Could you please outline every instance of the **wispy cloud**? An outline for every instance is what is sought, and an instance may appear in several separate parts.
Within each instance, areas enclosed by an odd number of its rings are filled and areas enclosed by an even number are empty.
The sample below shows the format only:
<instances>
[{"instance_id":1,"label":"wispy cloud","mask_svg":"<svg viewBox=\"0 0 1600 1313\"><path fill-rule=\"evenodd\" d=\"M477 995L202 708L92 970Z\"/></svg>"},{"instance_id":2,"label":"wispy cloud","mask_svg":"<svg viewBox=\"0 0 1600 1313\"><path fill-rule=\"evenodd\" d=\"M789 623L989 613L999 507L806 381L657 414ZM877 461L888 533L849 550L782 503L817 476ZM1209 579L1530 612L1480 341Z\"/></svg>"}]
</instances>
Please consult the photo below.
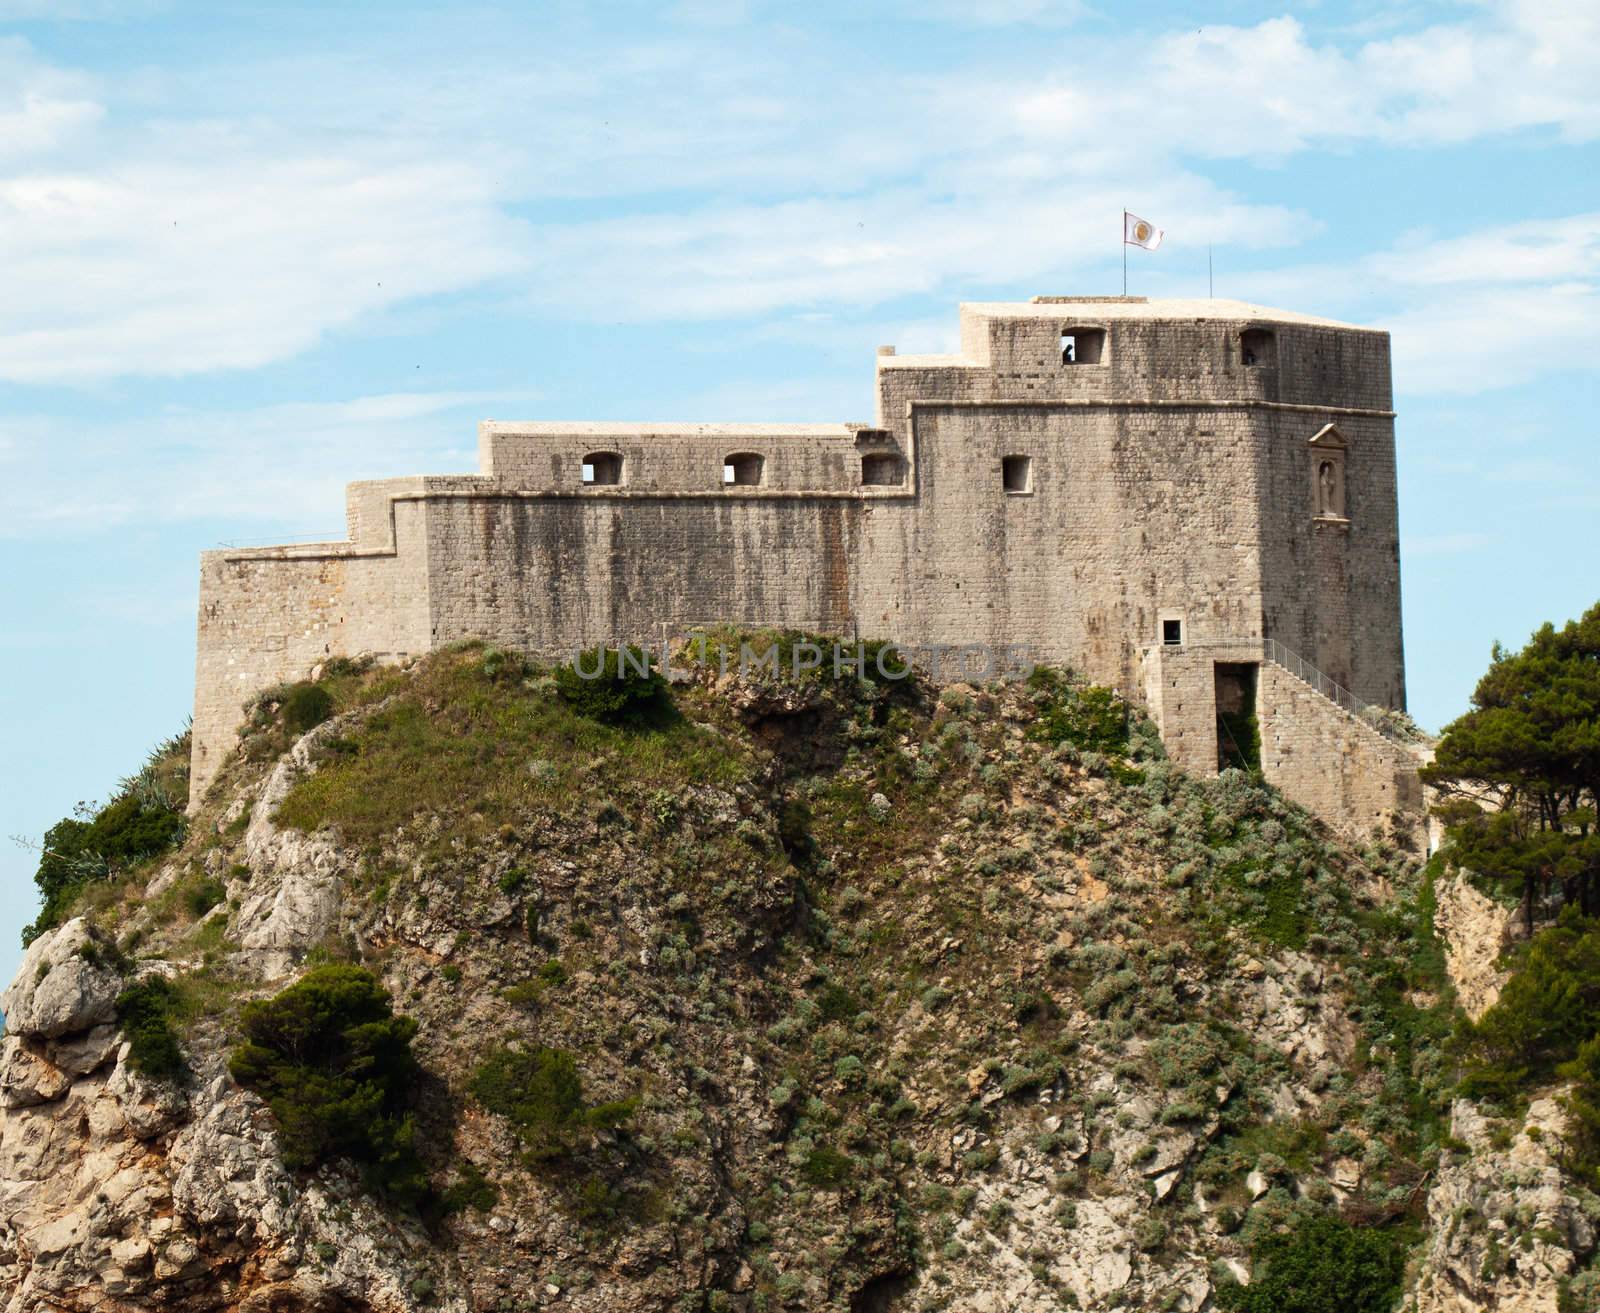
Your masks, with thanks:
<instances>
[{"instance_id":1,"label":"wispy cloud","mask_svg":"<svg viewBox=\"0 0 1600 1313\"><path fill-rule=\"evenodd\" d=\"M936 77L877 65L844 41L786 25L779 51L770 6L686 0L675 27L628 39L578 7L550 17L559 40L535 57L496 49L493 14L460 58L442 58L425 27L349 50L150 74L154 81L95 88L17 46L0 48L0 123L27 154L0 176L0 240L17 272L0 305L0 379L39 383L250 368L304 351L329 334L420 299L493 282L567 318L646 321L864 309L957 287L1066 283L1107 267L1106 218L1131 201L1163 221L1173 253L1207 240L1261 257L1321 231L1315 200L1256 202L1206 175L1216 158L1264 161L1360 142L1419 145L1539 129L1578 142L1600 136L1600 15L1583 0L1485 6L1410 34L1317 34L1292 17L1245 25L1072 37L1032 79L980 61ZM1391 320L1412 387L1499 387L1570 359L1574 336L1594 327L1594 223L1579 216L1542 235L1533 226L1397 248L1367 266L1374 288L1409 289ZM1538 347L1465 370L1451 357L1451 325L1498 313ZM1027 0L984 6L941 0L928 19L1030 23L1070 19L1074 5ZM148 107L179 100L212 106L205 122L151 118ZM605 42L604 64L570 58L564 45ZM1323 280L1291 304L1327 303L1328 271L1300 270ZM1254 280L1296 291L1290 267Z\"/></svg>"},{"instance_id":2,"label":"wispy cloud","mask_svg":"<svg viewBox=\"0 0 1600 1313\"><path fill-rule=\"evenodd\" d=\"M521 265L519 224L500 213L481 176L446 164L410 165L342 157L264 158L246 148L217 159L176 163L133 162L99 173L26 173L0 181L0 243L9 255L6 294L0 302L0 378L31 382L90 380L125 374L170 375L256 366L293 354L361 316L413 298L461 288Z\"/></svg>"}]
</instances>

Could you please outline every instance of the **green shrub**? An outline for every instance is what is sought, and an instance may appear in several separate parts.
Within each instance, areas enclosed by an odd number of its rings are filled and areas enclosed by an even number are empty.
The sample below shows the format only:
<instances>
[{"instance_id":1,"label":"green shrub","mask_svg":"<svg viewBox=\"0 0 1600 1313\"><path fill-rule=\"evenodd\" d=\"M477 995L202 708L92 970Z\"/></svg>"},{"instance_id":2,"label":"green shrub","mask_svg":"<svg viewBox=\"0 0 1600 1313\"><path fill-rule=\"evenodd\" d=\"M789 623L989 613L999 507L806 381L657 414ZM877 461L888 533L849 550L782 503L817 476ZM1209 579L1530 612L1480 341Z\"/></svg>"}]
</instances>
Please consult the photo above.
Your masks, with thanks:
<instances>
[{"instance_id":1,"label":"green shrub","mask_svg":"<svg viewBox=\"0 0 1600 1313\"><path fill-rule=\"evenodd\" d=\"M44 900L37 918L23 933L24 945L63 922L80 892L90 883L114 877L142 861L166 851L181 842L186 828L181 803L170 804L147 790L130 787L92 815L62 819L46 833L35 878Z\"/></svg>"},{"instance_id":2,"label":"green shrub","mask_svg":"<svg viewBox=\"0 0 1600 1313\"><path fill-rule=\"evenodd\" d=\"M222 882L214 878L206 878L187 890L184 895L184 903L191 915L197 919L202 917L225 899L226 890Z\"/></svg>"},{"instance_id":3,"label":"green shrub","mask_svg":"<svg viewBox=\"0 0 1600 1313\"><path fill-rule=\"evenodd\" d=\"M291 685L284 694L281 709L284 726L297 735L304 734L330 718L334 709L332 696L324 687L308 681Z\"/></svg>"},{"instance_id":4,"label":"green shrub","mask_svg":"<svg viewBox=\"0 0 1600 1313\"><path fill-rule=\"evenodd\" d=\"M176 992L172 983L163 977L154 976L123 991L116 1001L117 1020L130 1047L129 1063L137 1072L155 1079L173 1080L182 1075L185 1069L177 1034L172 1022L176 1004Z\"/></svg>"},{"instance_id":5,"label":"green shrub","mask_svg":"<svg viewBox=\"0 0 1600 1313\"><path fill-rule=\"evenodd\" d=\"M800 1174L807 1183L819 1188L838 1190L849 1180L853 1170L853 1160L847 1155L827 1146L820 1146L810 1151L800 1168Z\"/></svg>"},{"instance_id":6,"label":"green shrub","mask_svg":"<svg viewBox=\"0 0 1600 1313\"><path fill-rule=\"evenodd\" d=\"M1393 1233L1354 1226L1330 1215L1302 1218L1287 1233L1267 1234L1252 1247L1253 1277L1250 1286L1224 1285L1216 1290L1217 1307L1237 1313L1389 1313L1399 1294L1405 1266L1405 1248Z\"/></svg>"},{"instance_id":7,"label":"green shrub","mask_svg":"<svg viewBox=\"0 0 1600 1313\"><path fill-rule=\"evenodd\" d=\"M470 1208L479 1212L488 1212L499 1199L500 1192L477 1165L469 1162L463 1165L460 1176L444 1191L440 1200L446 1213L460 1212Z\"/></svg>"},{"instance_id":8,"label":"green shrub","mask_svg":"<svg viewBox=\"0 0 1600 1313\"><path fill-rule=\"evenodd\" d=\"M348 1157L364 1166L369 1184L403 1201L414 1202L425 1191L425 1178L413 1147L414 1127L403 1106L417 1071L410 1047L418 1025L413 1019L393 1014L390 997L371 973L355 965L333 964L317 967L275 997L246 1004L240 1017L244 1038L231 1055L230 1072L240 1084L262 1095L277 1120L283 1162L292 1169L309 1169L333 1157Z\"/></svg>"},{"instance_id":9,"label":"green shrub","mask_svg":"<svg viewBox=\"0 0 1600 1313\"><path fill-rule=\"evenodd\" d=\"M636 723L667 705L667 683L653 664L641 675L640 668L649 658L641 648L591 648L556 672L558 694L579 713L592 719L612 724ZM621 653L626 653L629 660L623 661Z\"/></svg>"},{"instance_id":10,"label":"green shrub","mask_svg":"<svg viewBox=\"0 0 1600 1313\"><path fill-rule=\"evenodd\" d=\"M817 995L818 1014L823 1021L849 1021L862 1011L862 1006L858 999L845 987L836 983L830 983Z\"/></svg>"},{"instance_id":11,"label":"green shrub","mask_svg":"<svg viewBox=\"0 0 1600 1313\"><path fill-rule=\"evenodd\" d=\"M1127 754L1130 734L1128 708L1111 689L1093 685L1073 685L1061 671L1040 665L1029 676L1029 685L1040 699L1039 717L1028 733L1033 739L1053 745L1069 744L1083 751L1119 756Z\"/></svg>"},{"instance_id":12,"label":"green shrub","mask_svg":"<svg viewBox=\"0 0 1600 1313\"><path fill-rule=\"evenodd\" d=\"M581 1077L574 1056L564 1051L537 1045L531 1049L497 1048L477 1067L468 1086L473 1095L486 1109L507 1118L537 1160L560 1157L572 1151L593 1132L622 1126L631 1118L636 1105L633 1099L590 1106L585 1102Z\"/></svg>"}]
</instances>

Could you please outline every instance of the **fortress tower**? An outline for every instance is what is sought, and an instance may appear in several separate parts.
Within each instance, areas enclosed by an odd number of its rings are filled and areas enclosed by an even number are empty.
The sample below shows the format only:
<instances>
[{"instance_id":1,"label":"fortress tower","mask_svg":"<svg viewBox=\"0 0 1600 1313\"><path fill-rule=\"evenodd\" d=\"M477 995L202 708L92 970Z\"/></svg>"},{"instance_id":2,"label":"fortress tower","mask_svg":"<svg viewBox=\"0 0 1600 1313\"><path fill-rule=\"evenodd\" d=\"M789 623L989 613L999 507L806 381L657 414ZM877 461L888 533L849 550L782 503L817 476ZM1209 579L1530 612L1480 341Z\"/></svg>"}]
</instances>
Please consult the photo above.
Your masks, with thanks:
<instances>
[{"instance_id":1,"label":"fortress tower","mask_svg":"<svg viewBox=\"0 0 1600 1313\"><path fill-rule=\"evenodd\" d=\"M352 483L346 542L205 552L202 562L192 780L198 797L232 749L246 699L335 655L406 656L472 636L555 660L594 643L661 638L715 622L789 627L917 644L1027 644L1037 659L1065 663L1146 707L1180 765L1214 772L1253 710L1265 775L1331 823L1364 832L1422 807L1414 757L1367 707L1404 709L1394 431L1387 333L1227 300L1041 297L1030 303L963 304L958 356L901 356L879 349L874 423L818 425L482 423L479 474Z\"/></svg>"}]
</instances>

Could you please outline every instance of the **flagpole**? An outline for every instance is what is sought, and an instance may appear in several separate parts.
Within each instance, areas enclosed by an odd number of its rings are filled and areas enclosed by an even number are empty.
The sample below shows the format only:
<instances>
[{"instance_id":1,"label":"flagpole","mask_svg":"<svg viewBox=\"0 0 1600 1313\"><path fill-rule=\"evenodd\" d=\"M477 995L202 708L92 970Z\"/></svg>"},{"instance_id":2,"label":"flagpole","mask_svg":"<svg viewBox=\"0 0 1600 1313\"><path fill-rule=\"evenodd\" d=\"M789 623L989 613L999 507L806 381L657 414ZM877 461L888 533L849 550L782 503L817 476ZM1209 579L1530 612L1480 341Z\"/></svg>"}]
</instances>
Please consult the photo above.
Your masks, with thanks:
<instances>
[{"instance_id":1,"label":"flagpole","mask_svg":"<svg viewBox=\"0 0 1600 1313\"><path fill-rule=\"evenodd\" d=\"M1123 215L1123 221L1121 237L1122 265L1122 296L1127 297L1127 275L1126 238L1127 228L1126 221L1128 212L1124 208Z\"/></svg>"}]
</instances>

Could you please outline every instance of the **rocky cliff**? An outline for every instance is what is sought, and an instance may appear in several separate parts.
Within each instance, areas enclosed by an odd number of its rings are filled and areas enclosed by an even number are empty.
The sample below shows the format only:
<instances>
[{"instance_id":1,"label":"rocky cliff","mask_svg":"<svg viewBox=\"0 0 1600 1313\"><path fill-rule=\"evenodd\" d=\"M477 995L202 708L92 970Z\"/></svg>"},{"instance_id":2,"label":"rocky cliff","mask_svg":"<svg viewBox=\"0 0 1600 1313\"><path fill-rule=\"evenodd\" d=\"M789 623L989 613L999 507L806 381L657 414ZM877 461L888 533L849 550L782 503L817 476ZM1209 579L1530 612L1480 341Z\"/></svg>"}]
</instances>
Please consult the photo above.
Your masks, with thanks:
<instances>
[{"instance_id":1,"label":"rocky cliff","mask_svg":"<svg viewBox=\"0 0 1600 1313\"><path fill-rule=\"evenodd\" d=\"M344 665L318 673L332 717L298 735L280 689L264 698L176 851L88 886L65 921L37 938L3 1000L8 1029L0 1062L0 1295L7 1313L41 1310L880 1310L1207 1309L1248 1290L1264 1240L1316 1216L1392 1242L1396 1298L1420 1312L1585 1309L1600 1203L1562 1177L1560 1101L1545 1098L1513 1125L1449 1098L1442 1044L1462 1000L1480 1010L1491 997L1504 913L1397 848L1351 852L1275 793L1236 773L1201 781L1170 768L1151 735L1113 704L1055 678L988 690L729 680L698 669L643 723L614 728L577 713L548 677L500 653L468 646L402 671ZM344 1156L291 1168L280 1116L229 1070L248 1008L329 962L364 966L417 1027L404 1121L426 1188L401 1196ZM572 1107L614 1109L557 1135L484 1077L499 1055L541 1055L570 1073ZM177 1061L160 1068L136 1044L128 992L158 979L169 1008Z\"/></svg>"}]
</instances>

